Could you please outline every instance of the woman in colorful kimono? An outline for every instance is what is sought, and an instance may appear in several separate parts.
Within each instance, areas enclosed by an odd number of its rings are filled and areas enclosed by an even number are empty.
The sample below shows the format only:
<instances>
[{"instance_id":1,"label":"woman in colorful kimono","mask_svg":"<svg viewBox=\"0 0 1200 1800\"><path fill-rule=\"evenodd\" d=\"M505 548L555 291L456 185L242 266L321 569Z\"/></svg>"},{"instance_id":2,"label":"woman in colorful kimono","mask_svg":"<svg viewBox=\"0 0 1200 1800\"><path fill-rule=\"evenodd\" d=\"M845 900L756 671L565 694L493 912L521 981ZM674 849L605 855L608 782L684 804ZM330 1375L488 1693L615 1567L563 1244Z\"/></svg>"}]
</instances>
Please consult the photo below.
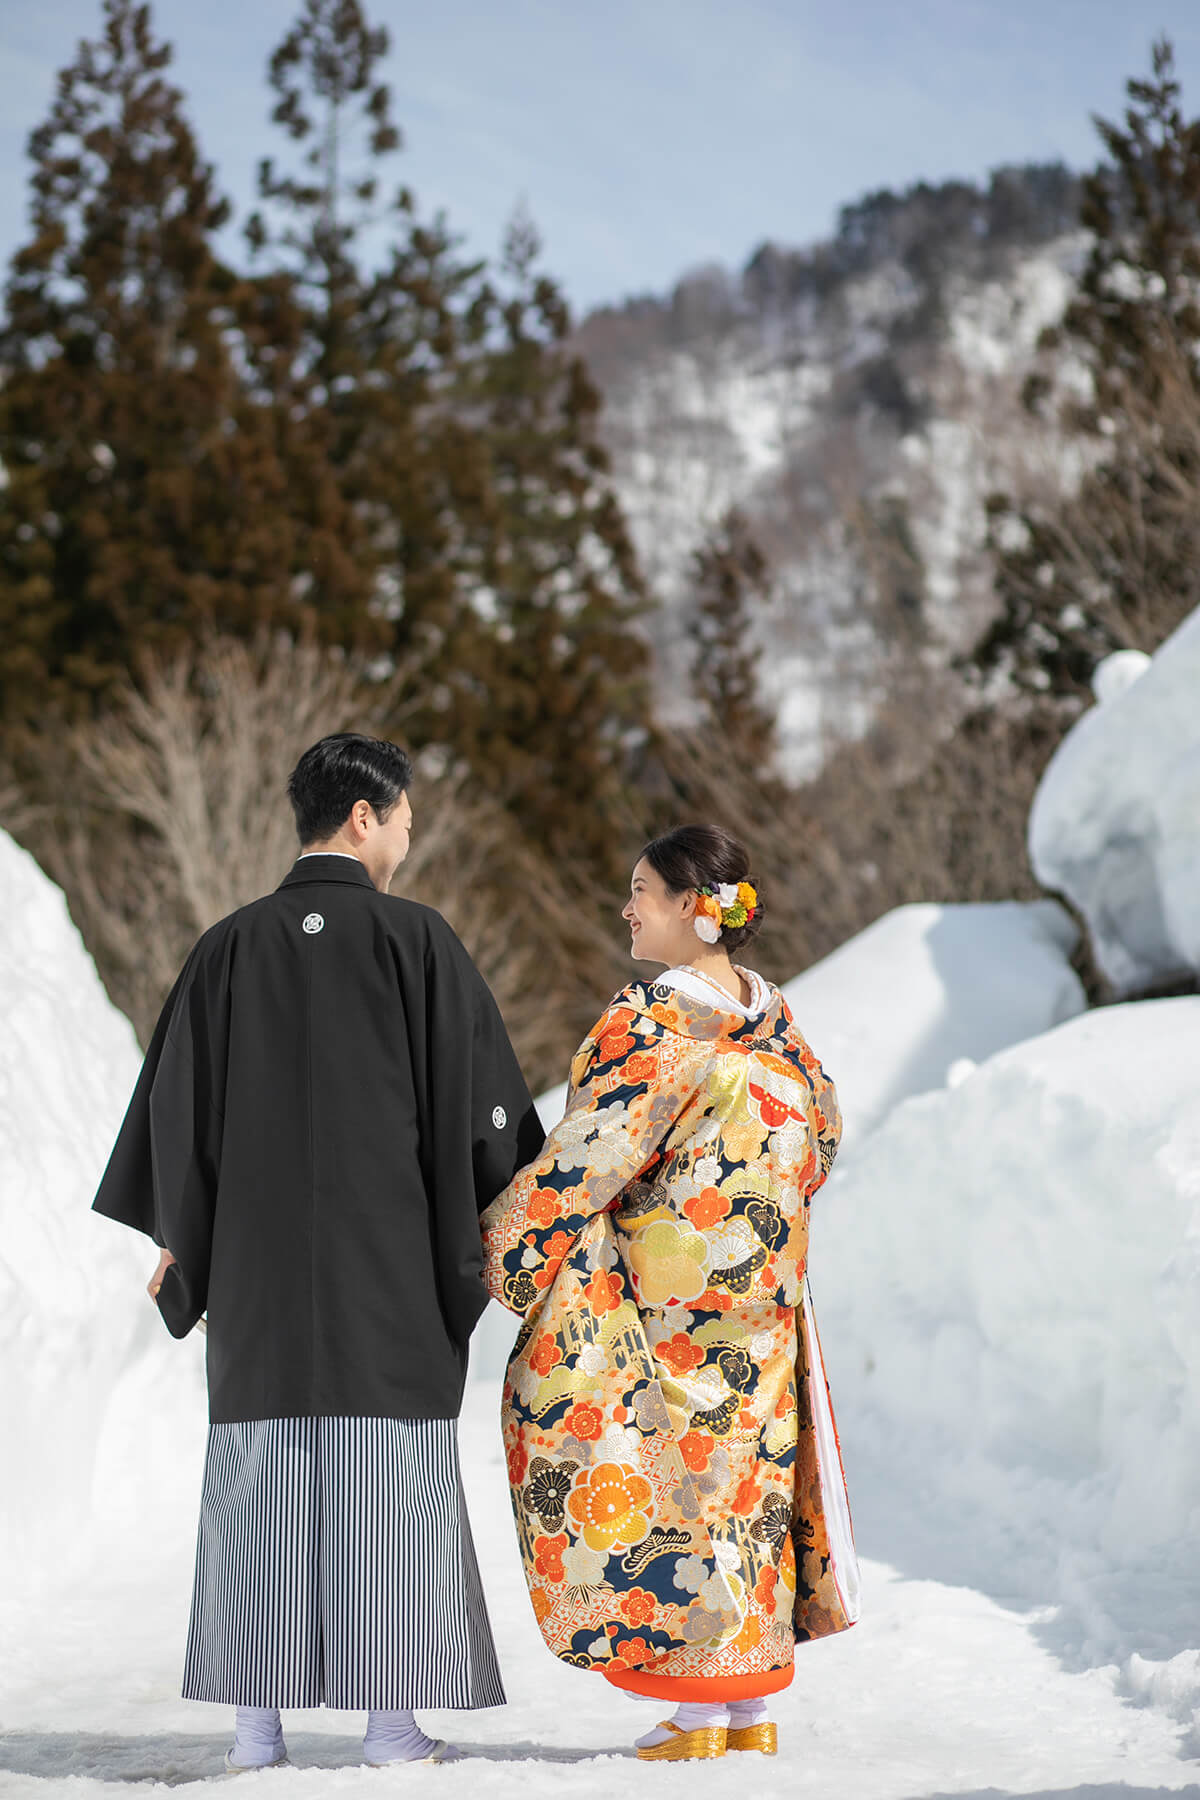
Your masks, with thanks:
<instances>
[{"instance_id":1,"label":"woman in colorful kimono","mask_svg":"<svg viewBox=\"0 0 1200 1800\"><path fill-rule=\"evenodd\" d=\"M763 918L744 848L721 829L691 825L648 844L634 868L626 918L634 960L667 965L655 980L635 981L615 997L574 1058L566 1113L539 1156L484 1212L485 1278L492 1293L523 1319L504 1384L503 1425L517 1531L535 1614L548 1647L565 1662L602 1673L615 1687L672 1705L672 1715L637 1741L639 1758L674 1760L777 1746L768 1698L792 1681L794 1644L843 1630L857 1618L857 1572L841 1463L805 1277L810 1198L829 1172L841 1130L834 1089L773 985L730 960L753 936Z\"/></svg>"}]
</instances>

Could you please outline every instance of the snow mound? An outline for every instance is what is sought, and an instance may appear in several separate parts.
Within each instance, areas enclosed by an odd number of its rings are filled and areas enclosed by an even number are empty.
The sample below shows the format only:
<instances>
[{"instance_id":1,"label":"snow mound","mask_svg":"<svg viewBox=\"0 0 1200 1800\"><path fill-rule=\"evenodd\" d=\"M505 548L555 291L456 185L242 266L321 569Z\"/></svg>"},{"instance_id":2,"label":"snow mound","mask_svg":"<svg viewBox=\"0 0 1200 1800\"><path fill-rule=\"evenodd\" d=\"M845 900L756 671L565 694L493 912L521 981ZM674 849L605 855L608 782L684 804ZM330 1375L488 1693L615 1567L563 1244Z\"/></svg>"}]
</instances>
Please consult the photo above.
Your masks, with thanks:
<instances>
[{"instance_id":1,"label":"snow mound","mask_svg":"<svg viewBox=\"0 0 1200 1800\"><path fill-rule=\"evenodd\" d=\"M1195 611L1141 670L1122 652L1099 667L1094 685L1101 702L1078 721L1051 759L1035 797L1029 828L1030 855L1040 882L1070 897L1087 921L1098 964L1119 995L1200 971L1200 610Z\"/></svg>"},{"instance_id":2,"label":"snow mound","mask_svg":"<svg viewBox=\"0 0 1200 1800\"><path fill-rule=\"evenodd\" d=\"M1054 901L968 905L911 904L893 910L786 985L783 991L797 1023L834 1079L842 1105L848 1143L877 1125L900 1099L944 1085L954 1064L979 1060L1080 1013L1087 1002L1068 960L1079 935L1064 910Z\"/></svg>"},{"instance_id":3,"label":"snow mound","mask_svg":"<svg viewBox=\"0 0 1200 1800\"><path fill-rule=\"evenodd\" d=\"M1091 684L1096 701L1102 705L1118 698L1140 679L1151 665L1152 659L1146 653L1132 649L1112 653L1098 664L1093 672Z\"/></svg>"},{"instance_id":4,"label":"snow mound","mask_svg":"<svg viewBox=\"0 0 1200 1800\"><path fill-rule=\"evenodd\" d=\"M97 1553L97 1531L132 1504L154 1532L154 1504L174 1478L177 1438L204 1399L193 1345L179 1358L143 1291L155 1260L151 1245L88 1211L140 1067L141 1055L129 1022L111 1005L61 895L32 858L0 830L0 897L6 928L0 940L0 988L6 1027L0 1039L0 1438L6 1446L6 1476L0 1487L0 1591L10 1594Z\"/></svg>"},{"instance_id":5,"label":"snow mound","mask_svg":"<svg viewBox=\"0 0 1200 1800\"><path fill-rule=\"evenodd\" d=\"M1182 1710L1200 1700L1200 1491L1200 1118L1195 1089L1200 1060L1200 997L1101 1008L998 1055L950 1088L910 1100L838 1164L814 1217L812 1273L854 1500L858 1465L863 1495L886 1495L858 1517L860 1549L914 1574L967 1583L1013 1603L1057 1606L1040 1629L1068 1664L1124 1663L1126 1692Z\"/></svg>"}]
</instances>

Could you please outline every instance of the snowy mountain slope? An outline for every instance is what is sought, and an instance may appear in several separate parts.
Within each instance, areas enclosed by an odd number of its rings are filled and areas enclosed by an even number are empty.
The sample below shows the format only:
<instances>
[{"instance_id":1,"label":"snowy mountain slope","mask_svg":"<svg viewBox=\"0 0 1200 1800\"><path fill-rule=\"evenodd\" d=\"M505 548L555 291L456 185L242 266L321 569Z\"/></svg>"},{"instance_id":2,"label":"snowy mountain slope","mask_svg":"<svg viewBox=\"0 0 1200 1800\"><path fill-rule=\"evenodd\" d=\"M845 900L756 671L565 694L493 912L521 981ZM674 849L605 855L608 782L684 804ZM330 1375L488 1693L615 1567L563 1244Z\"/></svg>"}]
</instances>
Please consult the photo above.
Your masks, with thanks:
<instances>
[{"instance_id":1,"label":"snowy mountain slope","mask_svg":"<svg viewBox=\"0 0 1200 1800\"><path fill-rule=\"evenodd\" d=\"M775 571L775 593L755 618L763 694L779 712L784 768L799 777L815 768L823 730L865 728L892 642L919 629L944 657L973 640L991 609L991 563L983 551L986 495L1036 476L1041 486L1070 484L1077 472L1067 448L1049 432L1033 437L1019 395L1041 330L1060 317L1085 251L1070 177L1031 169L1007 173L1027 207L1017 225L995 194L952 183L899 196L873 196L845 213L834 241L807 253L764 247L739 278L711 269L684 279L669 299L638 301L584 320L578 339L603 389L617 487L661 612L653 626L670 697L685 718L690 556L729 506L743 508Z\"/></svg>"}]
</instances>

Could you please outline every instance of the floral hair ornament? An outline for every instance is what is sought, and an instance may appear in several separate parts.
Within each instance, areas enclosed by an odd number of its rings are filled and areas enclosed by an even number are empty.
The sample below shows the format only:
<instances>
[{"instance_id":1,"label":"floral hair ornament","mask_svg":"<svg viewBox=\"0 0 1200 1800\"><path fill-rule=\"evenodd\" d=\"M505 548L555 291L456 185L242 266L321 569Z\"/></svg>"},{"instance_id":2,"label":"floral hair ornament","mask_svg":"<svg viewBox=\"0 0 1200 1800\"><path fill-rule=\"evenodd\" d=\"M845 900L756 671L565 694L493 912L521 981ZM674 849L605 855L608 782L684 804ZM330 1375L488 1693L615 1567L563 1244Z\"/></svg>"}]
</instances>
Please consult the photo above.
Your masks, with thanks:
<instances>
[{"instance_id":1,"label":"floral hair ornament","mask_svg":"<svg viewBox=\"0 0 1200 1800\"><path fill-rule=\"evenodd\" d=\"M754 886L744 881L736 884L705 885L696 889L697 896L694 929L701 941L712 944L717 942L723 929L738 930L754 918L758 903L758 896Z\"/></svg>"}]
</instances>

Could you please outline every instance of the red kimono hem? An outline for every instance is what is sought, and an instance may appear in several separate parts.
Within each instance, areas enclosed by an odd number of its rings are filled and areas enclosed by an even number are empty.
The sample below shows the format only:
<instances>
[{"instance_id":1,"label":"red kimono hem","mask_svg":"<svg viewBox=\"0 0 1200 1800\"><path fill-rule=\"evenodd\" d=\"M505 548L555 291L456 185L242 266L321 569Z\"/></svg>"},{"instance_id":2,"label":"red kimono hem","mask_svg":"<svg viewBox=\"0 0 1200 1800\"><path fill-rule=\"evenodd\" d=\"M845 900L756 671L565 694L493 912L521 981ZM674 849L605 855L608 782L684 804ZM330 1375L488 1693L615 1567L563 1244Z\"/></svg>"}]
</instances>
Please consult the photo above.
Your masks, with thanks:
<instances>
[{"instance_id":1,"label":"red kimono hem","mask_svg":"<svg viewBox=\"0 0 1200 1800\"><path fill-rule=\"evenodd\" d=\"M785 1667L753 1674L704 1677L675 1677L655 1674L639 1669L603 1669L604 1676L611 1684L632 1693L675 1703L697 1702L706 1700L730 1702L777 1693L790 1685L794 1674L794 1663Z\"/></svg>"}]
</instances>

